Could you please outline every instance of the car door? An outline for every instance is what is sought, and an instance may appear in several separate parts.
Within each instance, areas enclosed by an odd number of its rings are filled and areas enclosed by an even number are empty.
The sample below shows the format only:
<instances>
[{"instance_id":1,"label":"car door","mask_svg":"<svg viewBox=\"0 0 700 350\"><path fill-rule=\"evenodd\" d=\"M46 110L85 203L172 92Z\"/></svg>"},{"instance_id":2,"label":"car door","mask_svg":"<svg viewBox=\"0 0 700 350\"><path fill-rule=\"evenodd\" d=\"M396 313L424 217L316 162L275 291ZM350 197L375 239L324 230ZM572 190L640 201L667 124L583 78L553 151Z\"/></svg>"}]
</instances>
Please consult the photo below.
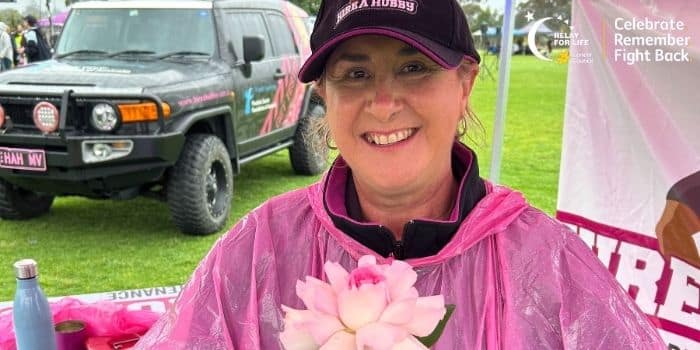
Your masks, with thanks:
<instances>
[{"instance_id":1,"label":"car door","mask_svg":"<svg viewBox=\"0 0 700 350\"><path fill-rule=\"evenodd\" d=\"M305 89L303 84L298 81L297 76L302 63L302 59L296 44L287 19L281 13L270 11L266 13L266 18L271 35L275 65L275 77L277 81L277 87L274 98L276 108L270 111L263 126L267 132L288 127L295 124L299 116Z\"/></svg>"},{"instance_id":2,"label":"car door","mask_svg":"<svg viewBox=\"0 0 700 350\"><path fill-rule=\"evenodd\" d=\"M273 57L271 39L265 23L263 11L231 9L225 11L222 20L228 38L230 38L238 68L242 70L241 79L234 82L237 91L236 98L237 110L235 114L235 134L238 150L241 156L252 152L260 147L263 142L262 137L271 131L266 128L266 121L268 117L277 107L274 99L278 84L275 75L279 61ZM262 60L243 64L243 36L261 36L265 42L265 56Z\"/></svg>"}]
</instances>

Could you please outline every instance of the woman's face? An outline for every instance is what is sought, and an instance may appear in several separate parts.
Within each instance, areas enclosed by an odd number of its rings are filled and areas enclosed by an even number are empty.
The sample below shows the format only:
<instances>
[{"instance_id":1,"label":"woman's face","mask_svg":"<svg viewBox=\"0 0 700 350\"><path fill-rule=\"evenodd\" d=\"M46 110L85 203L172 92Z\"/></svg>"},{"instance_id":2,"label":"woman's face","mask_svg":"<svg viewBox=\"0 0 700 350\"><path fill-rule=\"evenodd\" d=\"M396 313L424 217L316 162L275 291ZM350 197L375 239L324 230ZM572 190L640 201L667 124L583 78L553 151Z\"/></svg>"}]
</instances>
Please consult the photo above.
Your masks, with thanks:
<instances>
[{"instance_id":1,"label":"woman's face","mask_svg":"<svg viewBox=\"0 0 700 350\"><path fill-rule=\"evenodd\" d=\"M474 76L464 68L445 70L415 49L401 41L382 36L359 36L343 42L332 54L327 63L324 77L318 85L319 92L326 102L327 118L332 136L340 152L352 169L356 179L375 193L392 195L421 189L443 179L435 176L451 169L451 149L459 121L466 107Z\"/></svg>"}]
</instances>

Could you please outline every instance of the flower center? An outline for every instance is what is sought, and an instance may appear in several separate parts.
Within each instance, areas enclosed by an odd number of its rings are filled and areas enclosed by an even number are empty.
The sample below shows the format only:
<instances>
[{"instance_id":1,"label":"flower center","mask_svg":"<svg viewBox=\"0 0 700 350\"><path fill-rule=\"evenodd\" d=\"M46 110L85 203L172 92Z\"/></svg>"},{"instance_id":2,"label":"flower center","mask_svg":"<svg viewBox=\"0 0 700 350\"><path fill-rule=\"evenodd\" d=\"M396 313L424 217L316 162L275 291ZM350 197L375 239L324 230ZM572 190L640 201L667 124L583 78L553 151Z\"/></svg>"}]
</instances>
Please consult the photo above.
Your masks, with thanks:
<instances>
[{"instance_id":1,"label":"flower center","mask_svg":"<svg viewBox=\"0 0 700 350\"><path fill-rule=\"evenodd\" d=\"M348 280L350 287L360 288L359 287L364 284L377 284L385 280L384 275L380 273L370 266L364 266L356 269L352 271Z\"/></svg>"}]
</instances>

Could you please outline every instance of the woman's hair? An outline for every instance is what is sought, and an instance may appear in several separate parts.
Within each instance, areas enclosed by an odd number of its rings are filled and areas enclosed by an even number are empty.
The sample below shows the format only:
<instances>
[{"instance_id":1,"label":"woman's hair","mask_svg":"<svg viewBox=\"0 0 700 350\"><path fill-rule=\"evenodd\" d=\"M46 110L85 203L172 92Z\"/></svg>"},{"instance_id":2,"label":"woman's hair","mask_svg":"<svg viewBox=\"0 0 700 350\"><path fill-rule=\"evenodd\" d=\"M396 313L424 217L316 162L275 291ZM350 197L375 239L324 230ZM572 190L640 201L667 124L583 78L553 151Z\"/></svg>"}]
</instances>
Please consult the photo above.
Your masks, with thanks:
<instances>
[{"instance_id":1,"label":"woman's hair","mask_svg":"<svg viewBox=\"0 0 700 350\"><path fill-rule=\"evenodd\" d=\"M471 144L477 144L481 145L483 139L482 135L485 133L485 129L476 114L468 103L461 117L454 138L462 140L466 139ZM312 130L316 136L313 146L315 151L320 151L324 148L336 149L331 136L328 123L325 117L315 118L311 122ZM471 79L476 79L479 72L479 66L468 60L464 60L461 65L457 68L465 79L471 74ZM326 77L324 72L314 84L314 89L325 82ZM322 98L316 94L314 94L310 103L323 104Z\"/></svg>"}]
</instances>

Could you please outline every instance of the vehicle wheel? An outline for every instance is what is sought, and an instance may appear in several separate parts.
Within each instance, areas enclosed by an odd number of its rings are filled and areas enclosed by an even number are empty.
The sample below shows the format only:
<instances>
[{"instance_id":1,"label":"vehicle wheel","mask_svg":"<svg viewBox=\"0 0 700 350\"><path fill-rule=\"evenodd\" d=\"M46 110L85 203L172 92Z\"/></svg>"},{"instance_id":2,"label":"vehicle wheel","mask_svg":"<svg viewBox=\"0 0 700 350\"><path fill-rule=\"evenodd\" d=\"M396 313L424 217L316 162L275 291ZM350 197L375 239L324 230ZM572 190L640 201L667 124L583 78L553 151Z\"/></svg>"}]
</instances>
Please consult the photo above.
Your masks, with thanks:
<instances>
[{"instance_id":1,"label":"vehicle wheel","mask_svg":"<svg viewBox=\"0 0 700 350\"><path fill-rule=\"evenodd\" d=\"M294 139L294 145L289 148L290 161L294 170L297 174L308 175L315 175L320 173L326 169L328 158L328 148L324 146L325 140L321 139L325 136L317 132L313 126L317 118L323 118L325 113L324 107L316 104L306 116L301 118L297 127Z\"/></svg>"},{"instance_id":2,"label":"vehicle wheel","mask_svg":"<svg viewBox=\"0 0 700 350\"><path fill-rule=\"evenodd\" d=\"M41 194L15 186L1 179L0 180L0 218L5 219L12 219L17 220L34 218L47 213L52 205L54 199L54 195L49 195Z\"/></svg>"},{"instance_id":3,"label":"vehicle wheel","mask_svg":"<svg viewBox=\"0 0 700 350\"><path fill-rule=\"evenodd\" d=\"M198 235L212 234L223 227L230 213L233 188L233 173L230 159L226 148L217 136L203 134L196 134L188 136L182 152L171 173L167 186L167 201L173 222L183 233Z\"/></svg>"}]
</instances>

